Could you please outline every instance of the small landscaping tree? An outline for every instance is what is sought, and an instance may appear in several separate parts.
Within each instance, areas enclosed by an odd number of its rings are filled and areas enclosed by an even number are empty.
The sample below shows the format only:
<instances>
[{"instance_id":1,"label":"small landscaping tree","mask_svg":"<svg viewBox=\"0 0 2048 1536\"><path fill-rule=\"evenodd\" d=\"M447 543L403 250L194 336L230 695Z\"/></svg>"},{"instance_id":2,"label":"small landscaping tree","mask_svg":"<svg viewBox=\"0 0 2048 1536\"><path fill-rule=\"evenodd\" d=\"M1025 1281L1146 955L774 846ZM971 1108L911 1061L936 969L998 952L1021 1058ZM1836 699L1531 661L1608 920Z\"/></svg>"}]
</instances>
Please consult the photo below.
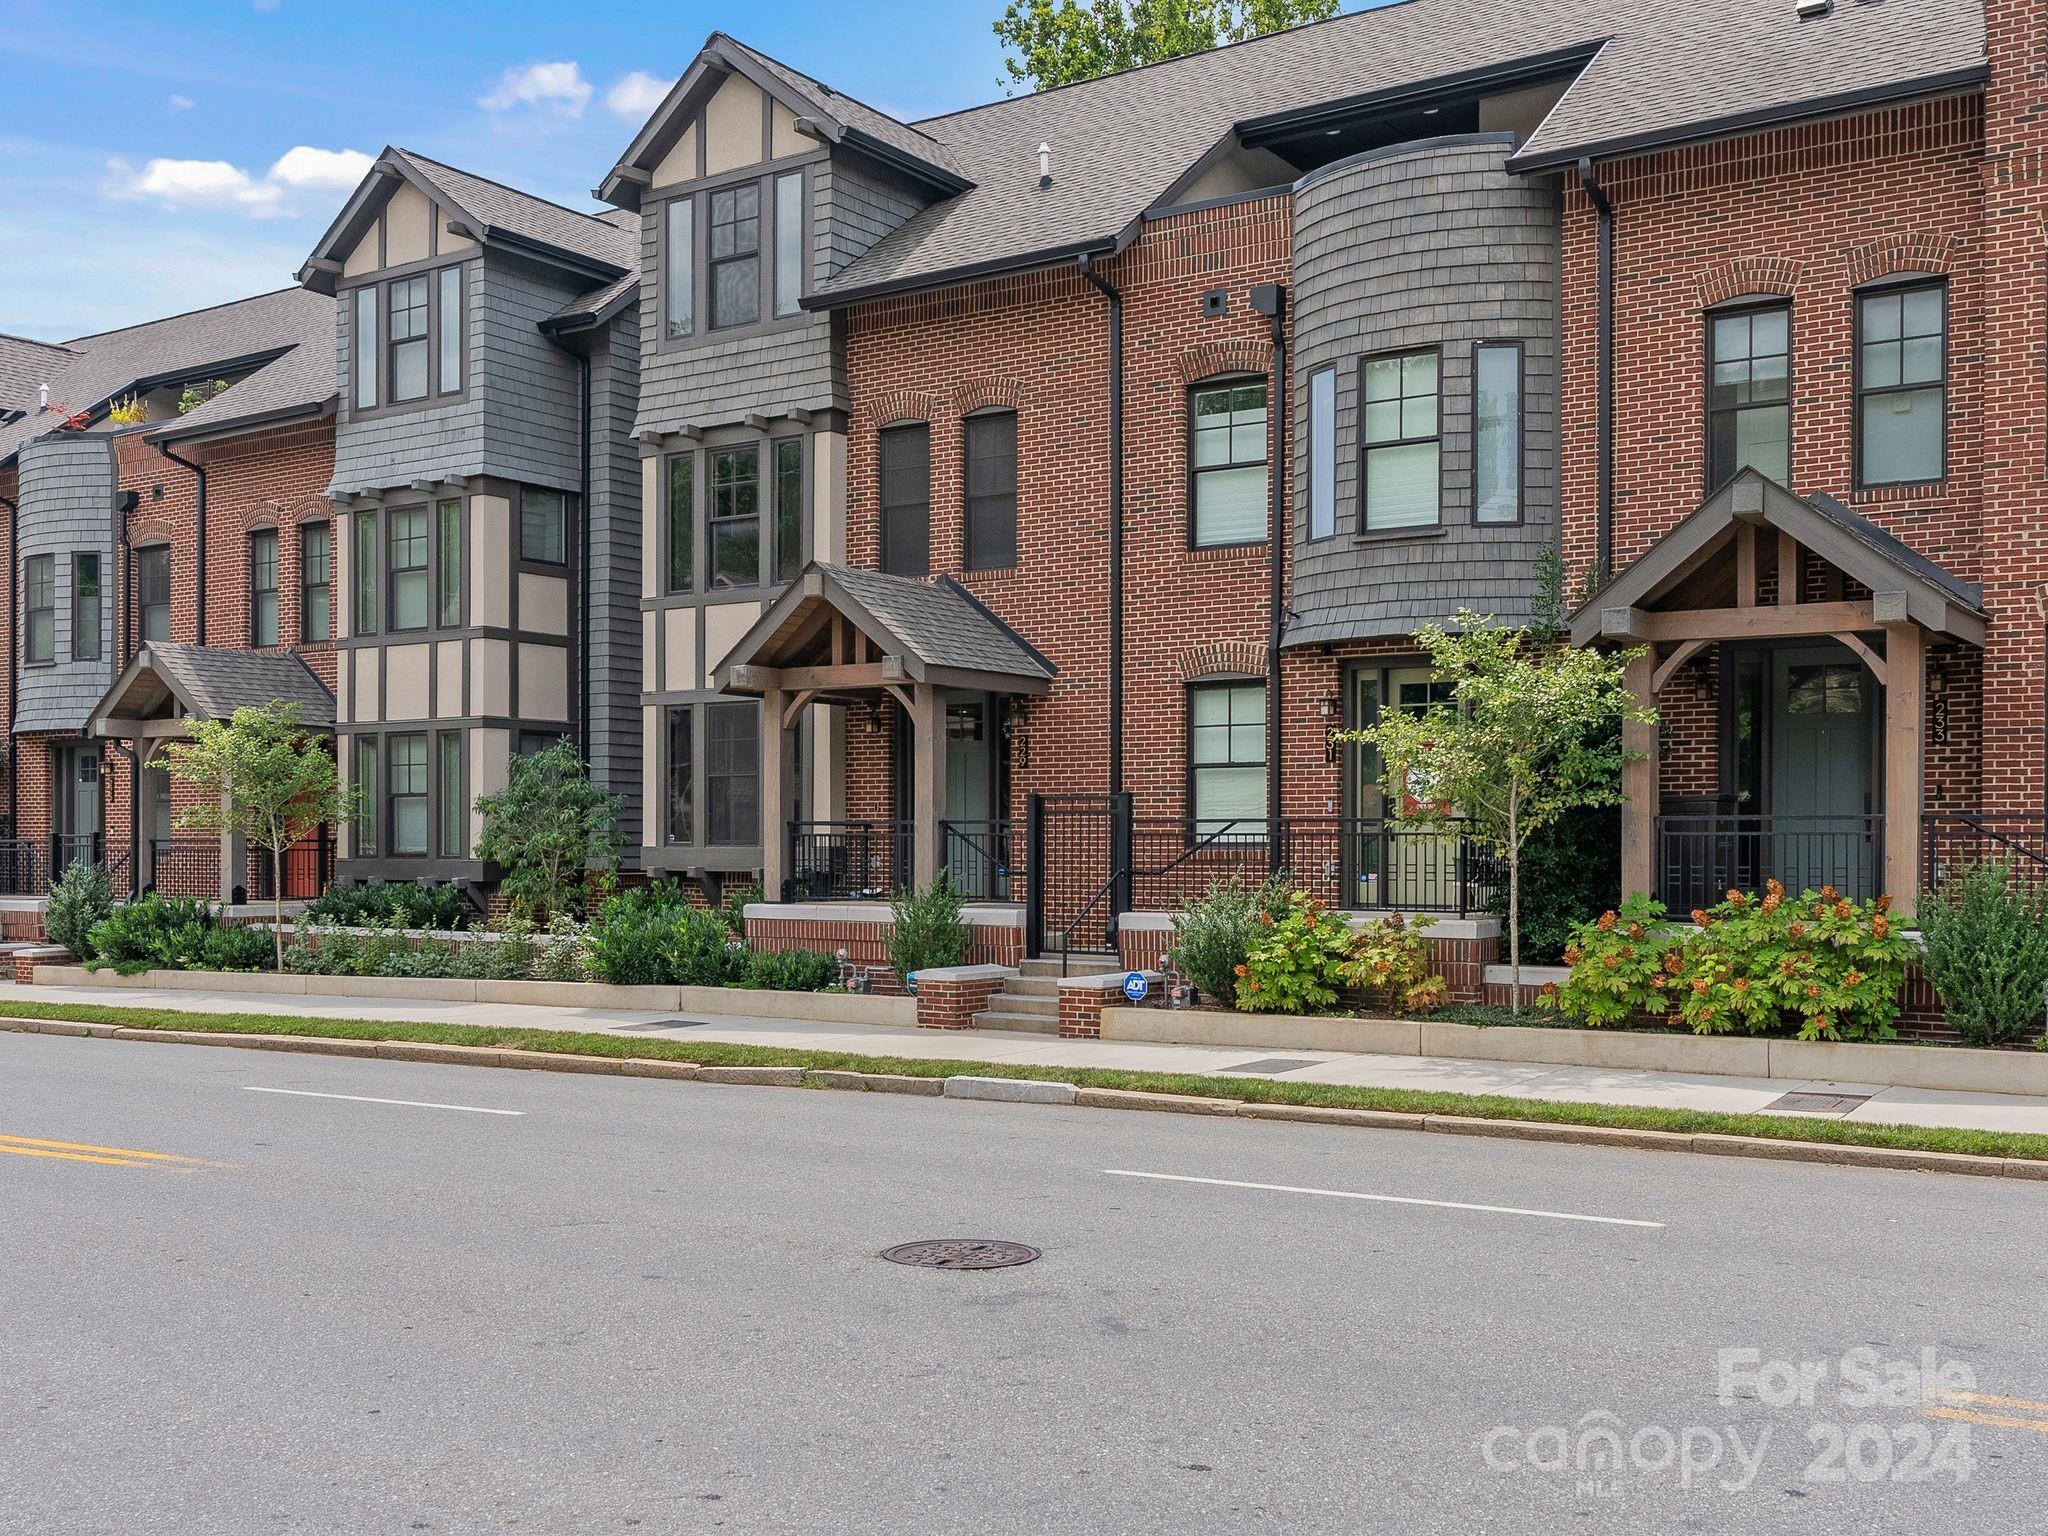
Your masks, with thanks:
<instances>
[{"instance_id":1,"label":"small landscaping tree","mask_svg":"<svg viewBox=\"0 0 2048 1536\"><path fill-rule=\"evenodd\" d=\"M202 832L238 832L271 856L275 967L283 970L283 859L285 851L322 825L343 819L348 804L326 742L304 725L302 707L294 702L238 709L227 721L186 720L190 741L167 743L162 757L152 764L203 791L203 800L177 813L176 826Z\"/></svg>"},{"instance_id":2,"label":"small landscaping tree","mask_svg":"<svg viewBox=\"0 0 2048 1536\"><path fill-rule=\"evenodd\" d=\"M1927 974L1942 999L1948 1022L1972 1045L2006 1044L2042 1030L2048 989L2048 889L2026 878L2007 857L1989 860L1951 872L1944 885L1924 897L1918 911Z\"/></svg>"},{"instance_id":3,"label":"small landscaping tree","mask_svg":"<svg viewBox=\"0 0 2048 1536\"><path fill-rule=\"evenodd\" d=\"M1625 668L1640 652L1609 653L1534 643L1527 633L1461 609L1454 630L1432 624L1415 631L1414 640L1429 656L1434 680L1449 685L1451 698L1417 713L1387 710L1376 725L1340 734L1343 739L1373 746L1382 755L1385 794L1404 820L1456 830L1500 856L1507 870L1512 1001L1518 1012L1521 1000L1521 871L1528 840L1576 808L1620 804L1623 753L1617 722L1655 717L1637 709L1624 683Z\"/></svg>"},{"instance_id":4,"label":"small landscaping tree","mask_svg":"<svg viewBox=\"0 0 2048 1536\"><path fill-rule=\"evenodd\" d=\"M565 739L534 755L513 757L506 787L476 802L484 824L476 849L477 857L501 866L501 887L518 915L542 926L558 912L581 913L594 890L608 888L616 872L620 842L618 824L624 800L591 781L584 763Z\"/></svg>"}]
</instances>

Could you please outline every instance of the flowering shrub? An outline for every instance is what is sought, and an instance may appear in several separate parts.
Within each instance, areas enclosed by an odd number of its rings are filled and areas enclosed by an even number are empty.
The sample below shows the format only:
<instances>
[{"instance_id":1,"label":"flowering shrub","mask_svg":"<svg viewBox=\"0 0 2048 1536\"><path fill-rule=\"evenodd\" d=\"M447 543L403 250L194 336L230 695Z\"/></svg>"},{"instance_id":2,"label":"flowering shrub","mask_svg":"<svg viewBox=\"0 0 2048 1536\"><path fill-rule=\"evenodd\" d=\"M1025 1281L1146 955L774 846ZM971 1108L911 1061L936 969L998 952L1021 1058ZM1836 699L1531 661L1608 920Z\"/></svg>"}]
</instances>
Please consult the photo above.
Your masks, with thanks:
<instances>
[{"instance_id":1,"label":"flowering shrub","mask_svg":"<svg viewBox=\"0 0 2048 1536\"><path fill-rule=\"evenodd\" d=\"M1791 899L1774 879L1761 897L1731 889L1719 905L1693 911L1691 931L1661 927L1665 909L1640 897L1576 931L1565 955L1572 972L1564 986L1546 994L1543 1004L1597 1028L1624 1024L1639 1011L1659 1015L1672 1009L1695 1033L1770 1032L1795 1023L1800 1039L1892 1039L1911 946L1892 926L1888 895L1857 904L1830 887Z\"/></svg>"},{"instance_id":2,"label":"flowering shrub","mask_svg":"<svg viewBox=\"0 0 2048 1536\"><path fill-rule=\"evenodd\" d=\"M1325 909L1310 895L1297 891L1290 894L1283 914L1276 919L1270 911L1260 914L1261 932L1237 972L1236 1007L1245 1012L1309 1014L1328 1009L1337 999L1353 937L1346 919Z\"/></svg>"},{"instance_id":3,"label":"flowering shrub","mask_svg":"<svg viewBox=\"0 0 2048 1536\"><path fill-rule=\"evenodd\" d=\"M1546 988L1538 1004L1594 1027L1623 1026L1639 1013L1662 1014L1668 1010L1668 997L1683 962L1675 933L1666 926L1667 910L1662 904L1638 894L1622 905L1573 930L1563 955L1571 973L1562 987Z\"/></svg>"},{"instance_id":4,"label":"flowering shrub","mask_svg":"<svg viewBox=\"0 0 2048 1536\"><path fill-rule=\"evenodd\" d=\"M1418 1013L1444 1003L1448 990L1446 980L1434 971L1422 930L1432 925L1432 920L1420 917L1411 925L1401 914L1395 913L1360 930L1351 941L1339 974L1347 986L1365 994L1368 1001L1380 1007L1405 1013Z\"/></svg>"},{"instance_id":5,"label":"flowering shrub","mask_svg":"<svg viewBox=\"0 0 2048 1536\"><path fill-rule=\"evenodd\" d=\"M1247 885L1234 876L1224 883L1212 885L1202 897L1188 902L1173 918L1174 936L1167 963L1186 973L1201 993L1225 1006L1234 1006L1251 949L1265 931L1266 924L1286 913L1289 887L1276 876L1257 886Z\"/></svg>"}]
</instances>

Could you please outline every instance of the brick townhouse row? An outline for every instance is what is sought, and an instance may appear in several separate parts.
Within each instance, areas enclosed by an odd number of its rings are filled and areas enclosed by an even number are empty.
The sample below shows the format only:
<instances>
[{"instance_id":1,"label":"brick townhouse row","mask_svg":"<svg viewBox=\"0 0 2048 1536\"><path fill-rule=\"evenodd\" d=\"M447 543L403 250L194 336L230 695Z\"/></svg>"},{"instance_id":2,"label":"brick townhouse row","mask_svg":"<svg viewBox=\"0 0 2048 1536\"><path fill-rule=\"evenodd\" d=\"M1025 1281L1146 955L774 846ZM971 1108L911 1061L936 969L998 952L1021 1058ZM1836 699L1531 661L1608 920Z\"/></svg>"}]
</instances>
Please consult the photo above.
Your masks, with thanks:
<instances>
[{"instance_id":1,"label":"brick townhouse row","mask_svg":"<svg viewBox=\"0 0 2048 1536\"><path fill-rule=\"evenodd\" d=\"M1988 848L2044 857L2043 479L2048 470L2041 122L2048 22L2021 0L1739 0L1713 5L1410 0L1175 61L913 123L891 117L722 33L707 40L579 213L399 149L386 150L285 293L63 346L0 342L1 492L9 498L11 807L22 886L94 836L145 877L161 789L135 796L128 752L197 714L279 688L289 657L365 809L332 839L338 877L488 880L473 807L519 753L566 735L625 799L627 863L719 893L763 877L774 922L866 933L889 890L946 872L1034 948L1095 948L1223 874L1283 866L1335 903L1472 917L1489 903L1488 866L1453 834L1416 835L1389 812L1371 756L1333 734L1434 697L1410 634L1467 608L1526 624L1562 596L1571 643L1640 647L1633 683L1660 723L1632 730L1621 877L1676 904L1766 877L1911 897L1951 859ZM81 602L106 611L101 648L71 646ZM106 408L133 396L146 419L113 427ZM186 384L230 386L181 415Z\"/></svg>"}]
</instances>

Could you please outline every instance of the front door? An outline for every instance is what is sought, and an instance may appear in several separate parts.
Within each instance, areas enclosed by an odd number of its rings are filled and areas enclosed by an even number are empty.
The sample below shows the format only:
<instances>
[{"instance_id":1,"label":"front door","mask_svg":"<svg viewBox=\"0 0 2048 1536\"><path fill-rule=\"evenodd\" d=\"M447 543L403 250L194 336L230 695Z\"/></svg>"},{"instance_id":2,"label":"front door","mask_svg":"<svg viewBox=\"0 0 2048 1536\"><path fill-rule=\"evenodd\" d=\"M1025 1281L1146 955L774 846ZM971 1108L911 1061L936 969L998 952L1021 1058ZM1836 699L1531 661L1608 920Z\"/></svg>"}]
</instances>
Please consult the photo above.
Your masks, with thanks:
<instances>
[{"instance_id":1,"label":"front door","mask_svg":"<svg viewBox=\"0 0 2048 1536\"><path fill-rule=\"evenodd\" d=\"M1381 784L1382 768L1378 753L1368 747L1352 748L1353 777L1352 800L1359 818L1352 840L1350 885L1354 907L1405 910L1437 910L1455 904L1458 885L1458 838L1435 829L1414 827L1403 820L1401 803L1391 803ZM1451 698L1449 685L1433 681L1429 667L1366 669L1354 676L1350 715L1358 725L1373 725L1388 708L1416 715Z\"/></svg>"},{"instance_id":2,"label":"front door","mask_svg":"<svg viewBox=\"0 0 2048 1536\"><path fill-rule=\"evenodd\" d=\"M56 752L53 815L55 837L50 870L53 879L72 863L97 857L100 837L104 830L100 748L94 744L62 747Z\"/></svg>"},{"instance_id":3,"label":"front door","mask_svg":"<svg viewBox=\"0 0 2048 1536\"><path fill-rule=\"evenodd\" d=\"M944 865L956 891L989 900L1008 893L999 890L999 872L1004 866L995 805L995 708L992 700L982 695L954 695L946 707L947 739L944 817L947 829L943 851Z\"/></svg>"},{"instance_id":4,"label":"front door","mask_svg":"<svg viewBox=\"0 0 2048 1536\"><path fill-rule=\"evenodd\" d=\"M1768 868L1793 894L1830 885L1858 899L1875 893L1879 855L1874 832L1874 723L1877 716L1875 679L1846 647L1833 645L1777 650L1772 657L1772 734Z\"/></svg>"}]
</instances>

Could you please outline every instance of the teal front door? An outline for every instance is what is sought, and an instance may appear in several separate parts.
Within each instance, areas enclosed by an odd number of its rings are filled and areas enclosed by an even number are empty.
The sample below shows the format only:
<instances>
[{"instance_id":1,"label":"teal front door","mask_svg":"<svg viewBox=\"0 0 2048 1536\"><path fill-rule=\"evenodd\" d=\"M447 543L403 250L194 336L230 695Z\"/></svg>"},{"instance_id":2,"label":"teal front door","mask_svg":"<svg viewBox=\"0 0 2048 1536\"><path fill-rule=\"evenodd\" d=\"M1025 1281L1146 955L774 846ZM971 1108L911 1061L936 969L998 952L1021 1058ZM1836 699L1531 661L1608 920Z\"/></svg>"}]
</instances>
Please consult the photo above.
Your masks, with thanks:
<instances>
[{"instance_id":1,"label":"teal front door","mask_svg":"<svg viewBox=\"0 0 2048 1536\"><path fill-rule=\"evenodd\" d=\"M1879 867L1875 810L1874 727L1878 714L1876 681L1853 653L1837 645L1778 650L1773 656L1771 778L1765 867L1793 893L1830 886L1859 899L1875 893Z\"/></svg>"}]
</instances>

